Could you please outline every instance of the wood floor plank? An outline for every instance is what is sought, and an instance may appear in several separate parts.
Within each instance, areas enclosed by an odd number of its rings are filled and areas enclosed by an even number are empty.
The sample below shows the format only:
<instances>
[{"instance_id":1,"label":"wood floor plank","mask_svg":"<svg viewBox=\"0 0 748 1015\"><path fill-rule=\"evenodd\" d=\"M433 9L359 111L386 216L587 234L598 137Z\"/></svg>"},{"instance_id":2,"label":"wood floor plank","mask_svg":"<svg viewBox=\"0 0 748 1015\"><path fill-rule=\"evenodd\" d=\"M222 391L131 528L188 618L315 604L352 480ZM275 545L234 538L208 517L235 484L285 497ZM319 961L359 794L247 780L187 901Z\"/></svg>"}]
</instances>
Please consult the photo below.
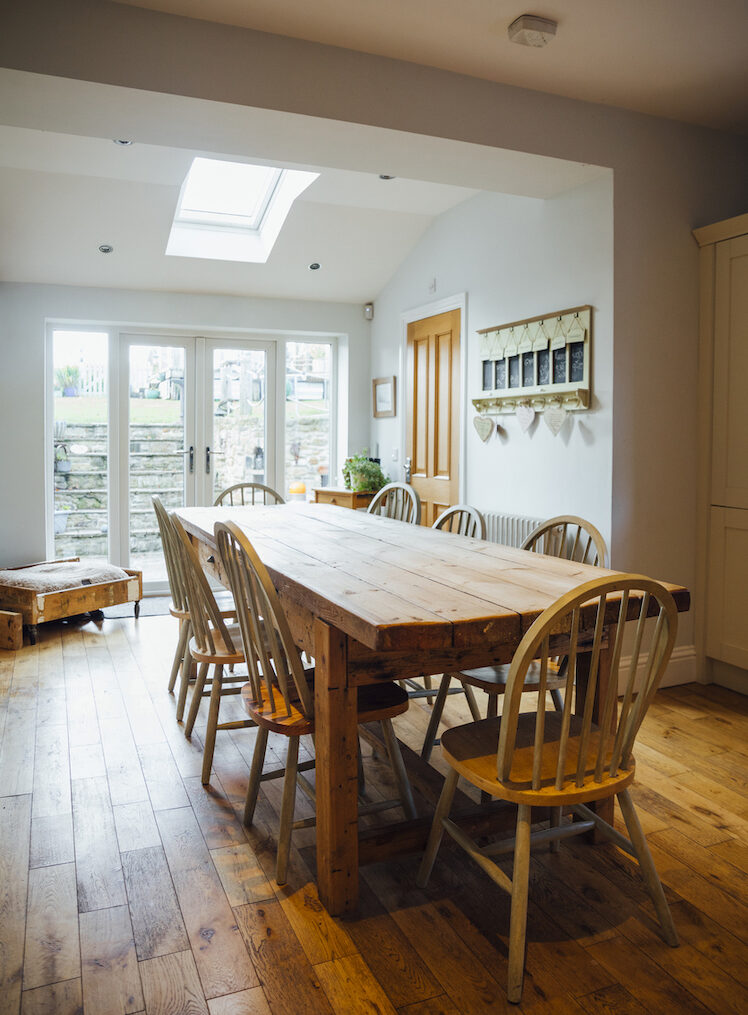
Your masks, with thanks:
<instances>
[{"instance_id":1,"label":"wood floor plank","mask_svg":"<svg viewBox=\"0 0 748 1015\"><path fill-rule=\"evenodd\" d=\"M191 807L157 812L157 820L165 852L205 995L210 998L258 986L258 979L234 918Z\"/></svg>"},{"instance_id":2,"label":"wood floor plank","mask_svg":"<svg viewBox=\"0 0 748 1015\"><path fill-rule=\"evenodd\" d=\"M321 963L315 966L315 971L336 1015L396 1015L396 1010L360 954L353 954Z\"/></svg>"},{"instance_id":3,"label":"wood floor plank","mask_svg":"<svg viewBox=\"0 0 748 1015\"><path fill-rule=\"evenodd\" d=\"M740 841L736 839L729 839L710 847L710 852L718 856L743 872L748 875L748 843Z\"/></svg>"},{"instance_id":4,"label":"wood floor plank","mask_svg":"<svg viewBox=\"0 0 748 1015\"><path fill-rule=\"evenodd\" d=\"M144 1007L144 1003L129 913L127 906L117 906L111 908L81 913L79 917L82 970L82 987L85 1015L127 1015L141 1011Z\"/></svg>"},{"instance_id":5,"label":"wood floor plank","mask_svg":"<svg viewBox=\"0 0 748 1015\"><path fill-rule=\"evenodd\" d=\"M101 739L105 760L111 800L113 805L133 803L149 800L148 794L141 770L138 753L127 723L118 718L110 719L99 719Z\"/></svg>"},{"instance_id":6,"label":"wood floor plank","mask_svg":"<svg viewBox=\"0 0 748 1015\"><path fill-rule=\"evenodd\" d=\"M630 994L628 990L621 984L616 984L577 998L582 1009L590 1015L648 1015L648 1010Z\"/></svg>"},{"instance_id":7,"label":"wood floor plank","mask_svg":"<svg viewBox=\"0 0 748 1015\"><path fill-rule=\"evenodd\" d=\"M217 848L247 841L243 826L239 821L230 802L226 797L219 782L213 780L210 785L203 786L199 778L184 778L184 785L201 831L209 849Z\"/></svg>"},{"instance_id":8,"label":"wood floor plank","mask_svg":"<svg viewBox=\"0 0 748 1015\"><path fill-rule=\"evenodd\" d=\"M70 745L69 752L71 779L98 777L106 777L106 768L102 746L99 741L92 744Z\"/></svg>"},{"instance_id":9,"label":"wood floor plank","mask_svg":"<svg viewBox=\"0 0 748 1015\"><path fill-rule=\"evenodd\" d=\"M31 793L33 788L35 742L36 738L35 709L20 707L12 702L7 708L6 726L0 751L0 786L2 793L6 796L22 795Z\"/></svg>"},{"instance_id":10,"label":"wood floor plank","mask_svg":"<svg viewBox=\"0 0 748 1015\"><path fill-rule=\"evenodd\" d=\"M94 777L89 779L76 779L72 783L74 833L78 888L78 906L81 913L93 910L123 905L126 901L119 851L106 778Z\"/></svg>"},{"instance_id":11,"label":"wood floor plank","mask_svg":"<svg viewBox=\"0 0 748 1015\"><path fill-rule=\"evenodd\" d=\"M332 1010L316 975L278 902L270 901L236 908L234 912L273 1015L330 1015Z\"/></svg>"},{"instance_id":12,"label":"wood floor plank","mask_svg":"<svg viewBox=\"0 0 748 1015\"><path fill-rule=\"evenodd\" d=\"M24 966L23 989L27 990L61 981L79 978L81 971L78 935L78 915L75 864L36 868L30 871L29 879Z\"/></svg>"},{"instance_id":13,"label":"wood floor plank","mask_svg":"<svg viewBox=\"0 0 748 1015\"><path fill-rule=\"evenodd\" d=\"M733 933L729 932L688 902L681 900L670 906L679 939L692 945L726 973L728 977L736 979L744 988L748 988L748 964L746 952L746 941L740 926L733 927Z\"/></svg>"},{"instance_id":14,"label":"wood floor plank","mask_svg":"<svg viewBox=\"0 0 748 1015\"><path fill-rule=\"evenodd\" d=\"M27 905L29 841L32 803L30 796L0 797L0 906L0 1012L5 1007L8 1013L17 1012L20 1002L22 980L26 909Z\"/></svg>"},{"instance_id":15,"label":"wood floor plank","mask_svg":"<svg viewBox=\"0 0 748 1015\"><path fill-rule=\"evenodd\" d=\"M274 898L274 891L250 845L245 842L210 850L210 854L230 904L233 907Z\"/></svg>"},{"instance_id":16,"label":"wood floor plank","mask_svg":"<svg viewBox=\"0 0 748 1015\"><path fill-rule=\"evenodd\" d=\"M82 1000L82 989L80 977L36 988L23 993L21 1015L84 1015Z\"/></svg>"},{"instance_id":17,"label":"wood floor plank","mask_svg":"<svg viewBox=\"0 0 748 1015\"><path fill-rule=\"evenodd\" d=\"M162 739L159 743L138 744L138 752L143 773L153 809L158 810L187 806L189 802L183 783L168 743Z\"/></svg>"},{"instance_id":18,"label":"wood floor plank","mask_svg":"<svg viewBox=\"0 0 748 1015\"><path fill-rule=\"evenodd\" d=\"M55 815L32 818L29 866L33 868L73 862L75 858L72 812Z\"/></svg>"},{"instance_id":19,"label":"wood floor plank","mask_svg":"<svg viewBox=\"0 0 748 1015\"><path fill-rule=\"evenodd\" d=\"M209 1000L208 1004L210 1015L273 1015L265 997L262 987L257 987L250 990Z\"/></svg>"},{"instance_id":20,"label":"wood floor plank","mask_svg":"<svg viewBox=\"0 0 748 1015\"><path fill-rule=\"evenodd\" d=\"M687 865L727 894L733 897L744 905L748 905L748 876L729 862L721 859L712 849L699 846L677 829L659 831L653 834L650 841L661 849Z\"/></svg>"},{"instance_id":21,"label":"wood floor plank","mask_svg":"<svg viewBox=\"0 0 748 1015\"><path fill-rule=\"evenodd\" d=\"M398 1015L461 1015L460 1011L446 994L443 994L433 998L398 1008Z\"/></svg>"},{"instance_id":22,"label":"wood floor plank","mask_svg":"<svg viewBox=\"0 0 748 1015\"><path fill-rule=\"evenodd\" d=\"M121 854L137 956L140 961L173 952L189 949L189 942L163 849L160 845Z\"/></svg>"},{"instance_id":23,"label":"wood floor plank","mask_svg":"<svg viewBox=\"0 0 748 1015\"><path fill-rule=\"evenodd\" d=\"M116 805L112 808L119 847L121 853L128 851L146 848L150 846L160 846L161 841L150 802L146 800L141 802Z\"/></svg>"},{"instance_id":24,"label":"wood floor plank","mask_svg":"<svg viewBox=\"0 0 748 1015\"><path fill-rule=\"evenodd\" d=\"M200 982L192 952L188 950L154 958L140 963L140 970L148 1015L210 1015Z\"/></svg>"}]
</instances>

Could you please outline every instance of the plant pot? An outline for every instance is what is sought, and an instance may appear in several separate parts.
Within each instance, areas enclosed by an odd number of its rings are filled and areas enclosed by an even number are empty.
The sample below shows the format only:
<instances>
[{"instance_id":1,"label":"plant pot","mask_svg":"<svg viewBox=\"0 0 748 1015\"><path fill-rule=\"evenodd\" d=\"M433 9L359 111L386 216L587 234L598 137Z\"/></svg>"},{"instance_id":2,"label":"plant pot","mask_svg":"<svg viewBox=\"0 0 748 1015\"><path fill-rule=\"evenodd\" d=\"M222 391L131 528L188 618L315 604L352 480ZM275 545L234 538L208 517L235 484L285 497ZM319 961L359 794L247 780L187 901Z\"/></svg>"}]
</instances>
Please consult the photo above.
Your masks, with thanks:
<instances>
[{"instance_id":1,"label":"plant pot","mask_svg":"<svg viewBox=\"0 0 748 1015\"><path fill-rule=\"evenodd\" d=\"M62 393L63 397L78 397L78 389L73 386L68 386L63 389Z\"/></svg>"},{"instance_id":2,"label":"plant pot","mask_svg":"<svg viewBox=\"0 0 748 1015\"><path fill-rule=\"evenodd\" d=\"M157 389L147 389L144 396L148 399L160 399L160 391Z\"/></svg>"},{"instance_id":3,"label":"plant pot","mask_svg":"<svg viewBox=\"0 0 748 1015\"><path fill-rule=\"evenodd\" d=\"M72 466L71 461L67 460L60 460L55 462L55 471L62 474L66 474L71 472Z\"/></svg>"},{"instance_id":4,"label":"plant pot","mask_svg":"<svg viewBox=\"0 0 748 1015\"><path fill-rule=\"evenodd\" d=\"M54 535L65 533L67 526L68 516L70 512L66 510L62 511L54 511Z\"/></svg>"}]
</instances>

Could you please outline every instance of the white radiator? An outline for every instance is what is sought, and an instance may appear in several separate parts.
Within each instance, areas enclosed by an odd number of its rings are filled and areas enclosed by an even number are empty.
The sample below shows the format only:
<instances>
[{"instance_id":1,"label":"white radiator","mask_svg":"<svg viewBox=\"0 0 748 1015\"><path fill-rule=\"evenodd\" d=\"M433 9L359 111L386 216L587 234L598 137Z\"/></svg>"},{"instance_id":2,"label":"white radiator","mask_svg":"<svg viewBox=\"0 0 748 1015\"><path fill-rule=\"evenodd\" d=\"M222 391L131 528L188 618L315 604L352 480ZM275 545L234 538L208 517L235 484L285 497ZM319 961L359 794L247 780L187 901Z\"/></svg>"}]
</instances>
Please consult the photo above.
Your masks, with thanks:
<instances>
[{"instance_id":1,"label":"white radiator","mask_svg":"<svg viewBox=\"0 0 748 1015\"><path fill-rule=\"evenodd\" d=\"M487 531L487 539L507 546L519 547L534 528L541 523L542 519L519 515L515 515L492 512L483 512L486 521Z\"/></svg>"}]
</instances>

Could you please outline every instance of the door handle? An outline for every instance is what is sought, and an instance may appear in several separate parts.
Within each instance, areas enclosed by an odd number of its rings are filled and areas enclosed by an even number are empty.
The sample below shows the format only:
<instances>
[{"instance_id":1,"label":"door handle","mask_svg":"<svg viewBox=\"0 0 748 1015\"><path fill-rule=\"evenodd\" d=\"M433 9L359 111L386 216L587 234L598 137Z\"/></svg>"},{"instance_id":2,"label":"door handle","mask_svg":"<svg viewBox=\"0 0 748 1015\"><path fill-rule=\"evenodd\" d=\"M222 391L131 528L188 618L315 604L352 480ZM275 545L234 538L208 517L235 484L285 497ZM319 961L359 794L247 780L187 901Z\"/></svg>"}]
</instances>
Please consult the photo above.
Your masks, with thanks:
<instances>
[{"instance_id":1,"label":"door handle","mask_svg":"<svg viewBox=\"0 0 748 1015\"><path fill-rule=\"evenodd\" d=\"M220 456L224 453L220 452L211 451L210 446L206 446L205 453L205 468L206 474L210 474L211 456Z\"/></svg>"},{"instance_id":2,"label":"door handle","mask_svg":"<svg viewBox=\"0 0 748 1015\"><path fill-rule=\"evenodd\" d=\"M405 482L410 484L411 480L411 458L407 457L402 467L405 472Z\"/></svg>"},{"instance_id":3,"label":"door handle","mask_svg":"<svg viewBox=\"0 0 748 1015\"><path fill-rule=\"evenodd\" d=\"M183 455L188 456L188 464L189 472L194 474L194 446L191 446L183 451Z\"/></svg>"}]
</instances>

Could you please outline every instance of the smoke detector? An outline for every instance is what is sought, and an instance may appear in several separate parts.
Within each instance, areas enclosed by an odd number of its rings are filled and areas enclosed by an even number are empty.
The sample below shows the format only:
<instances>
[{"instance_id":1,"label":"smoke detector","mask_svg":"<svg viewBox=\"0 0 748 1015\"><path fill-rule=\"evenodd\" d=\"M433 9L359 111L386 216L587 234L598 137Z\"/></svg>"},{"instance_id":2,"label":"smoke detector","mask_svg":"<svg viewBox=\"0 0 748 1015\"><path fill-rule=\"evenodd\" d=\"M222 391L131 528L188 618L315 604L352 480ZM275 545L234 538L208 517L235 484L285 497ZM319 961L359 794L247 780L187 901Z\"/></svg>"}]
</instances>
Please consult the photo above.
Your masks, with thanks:
<instances>
[{"instance_id":1,"label":"smoke detector","mask_svg":"<svg viewBox=\"0 0 748 1015\"><path fill-rule=\"evenodd\" d=\"M522 45L534 47L543 47L556 35L557 25L555 21L528 14L523 14L514 20L508 27L508 34L510 41Z\"/></svg>"}]
</instances>

